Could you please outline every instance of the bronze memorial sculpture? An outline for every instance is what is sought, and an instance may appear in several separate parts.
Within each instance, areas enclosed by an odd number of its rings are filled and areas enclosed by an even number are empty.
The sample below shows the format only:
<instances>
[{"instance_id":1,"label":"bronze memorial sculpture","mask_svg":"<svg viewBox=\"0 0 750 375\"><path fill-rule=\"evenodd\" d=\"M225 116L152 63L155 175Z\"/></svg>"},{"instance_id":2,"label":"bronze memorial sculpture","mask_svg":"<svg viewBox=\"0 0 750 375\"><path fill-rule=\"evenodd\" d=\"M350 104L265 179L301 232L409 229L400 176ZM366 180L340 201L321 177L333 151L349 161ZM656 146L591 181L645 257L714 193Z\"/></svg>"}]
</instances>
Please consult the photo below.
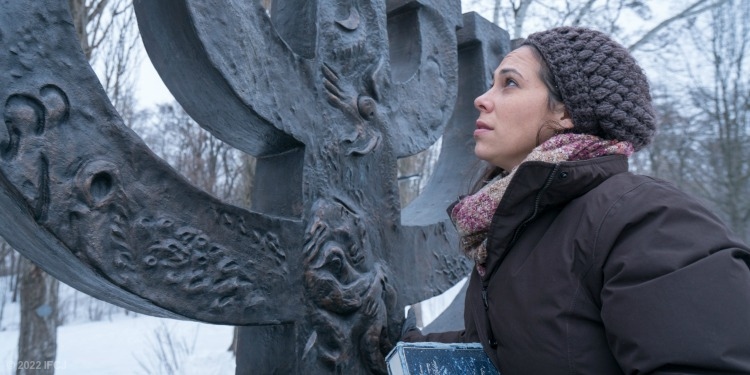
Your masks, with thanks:
<instances>
[{"instance_id":1,"label":"bronze memorial sculpture","mask_svg":"<svg viewBox=\"0 0 750 375\"><path fill-rule=\"evenodd\" d=\"M0 101L4 126L0 126L0 233L12 246L60 280L95 297L144 314L241 326L236 373L385 373L384 356L399 337L404 307L442 292L469 273L469 263L457 252L456 235L443 209L465 190L472 164L473 98L486 88L493 69L510 47L507 34L474 13L461 15L459 0L276 0L269 16L256 0L135 0L136 15L149 56L174 96L201 126L240 150L259 157L251 210L229 205L192 186L155 155L121 121L79 48L66 0L0 0ZM429 147L442 135L443 145L436 171L426 191L405 209L399 206L395 161Z\"/></svg>"}]
</instances>

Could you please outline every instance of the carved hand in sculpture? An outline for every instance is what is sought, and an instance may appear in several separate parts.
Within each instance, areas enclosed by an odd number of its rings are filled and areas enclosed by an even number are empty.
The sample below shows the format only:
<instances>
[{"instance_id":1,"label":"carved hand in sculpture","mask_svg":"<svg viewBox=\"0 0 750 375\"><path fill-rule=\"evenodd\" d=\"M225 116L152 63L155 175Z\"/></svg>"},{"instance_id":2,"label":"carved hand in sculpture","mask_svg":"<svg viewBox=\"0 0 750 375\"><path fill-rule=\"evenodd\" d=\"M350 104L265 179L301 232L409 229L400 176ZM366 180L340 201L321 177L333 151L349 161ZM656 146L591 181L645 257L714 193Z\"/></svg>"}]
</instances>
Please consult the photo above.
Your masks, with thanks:
<instances>
[{"instance_id":1,"label":"carved hand in sculpture","mask_svg":"<svg viewBox=\"0 0 750 375\"><path fill-rule=\"evenodd\" d=\"M377 109L377 101L369 95L360 93L350 84L341 79L338 73L327 64L323 64L322 70L324 78L323 80L329 103L338 108L354 123L354 130L344 135L342 141L347 145L347 154L363 155L371 152L382 141L382 134L371 121L376 119Z\"/></svg>"}]
</instances>

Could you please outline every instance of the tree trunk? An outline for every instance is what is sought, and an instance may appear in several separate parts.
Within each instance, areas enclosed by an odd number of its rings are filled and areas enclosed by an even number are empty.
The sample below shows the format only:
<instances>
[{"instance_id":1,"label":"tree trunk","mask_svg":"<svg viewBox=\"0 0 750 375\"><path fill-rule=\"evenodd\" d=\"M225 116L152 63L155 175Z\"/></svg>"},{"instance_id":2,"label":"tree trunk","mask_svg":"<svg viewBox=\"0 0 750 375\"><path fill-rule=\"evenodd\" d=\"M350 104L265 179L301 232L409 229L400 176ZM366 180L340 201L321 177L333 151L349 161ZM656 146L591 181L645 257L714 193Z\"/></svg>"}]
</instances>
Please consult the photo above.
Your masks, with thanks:
<instances>
[{"instance_id":1,"label":"tree trunk","mask_svg":"<svg viewBox=\"0 0 750 375\"><path fill-rule=\"evenodd\" d=\"M16 251L12 251L11 268L12 269L11 278L12 289L13 291L11 301L13 303L17 302L19 285L20 266L20 262L21 256Z\"/></svg>"},{"instance_id":2,"label":"tree trunk","mask_svg":"<svg viewBox=\"0 0 750 375\"><path fill-rule=\"evenodd\" d=\"M27 374L41 375L54 374L54 362L56 358L57 340L56 330L58 325L58 294L59 282L27 259L21 258L20 299L21 314L16 375Z\"/></svg>"}]
</instances>

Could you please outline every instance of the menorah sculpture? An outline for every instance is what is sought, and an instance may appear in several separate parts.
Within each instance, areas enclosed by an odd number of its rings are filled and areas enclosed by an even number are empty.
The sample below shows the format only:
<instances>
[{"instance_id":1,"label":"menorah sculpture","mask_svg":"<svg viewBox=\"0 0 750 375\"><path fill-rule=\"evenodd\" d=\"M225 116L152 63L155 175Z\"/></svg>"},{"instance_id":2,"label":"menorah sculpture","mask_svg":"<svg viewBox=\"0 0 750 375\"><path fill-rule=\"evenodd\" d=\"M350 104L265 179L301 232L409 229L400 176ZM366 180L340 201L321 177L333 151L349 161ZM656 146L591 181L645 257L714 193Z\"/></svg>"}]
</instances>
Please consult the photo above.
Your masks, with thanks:
<instances>
[{"instance_id":1,"label":"menorah sculpture","mask_svg":"<svg viewBox=\"0 0 750 375\"><path fill-rule=\"evenodd\" d=\"M151 60L176 99L201 126L229 144L258 158L251 210L229 205L194 187L150 151L120 119L81 52L65 0L3 0L0 9L0 104L4 105L0 137L0 234L14 247L58 279L97 298L149 315L241 326L236 373L385 373L384 356L399 337L404 307L442 292L468 274L470 264L458 253L456 236L444 209L466 189L475 163L472 150L473 98L487 87L492 71L509 47L508 35L474 13L461 16L459 0L276 0L269 15L257 2L236 0L135 0L135 8L141 33ZM442 152L432 179L423 193L405 209L399 206L396 160L431 146L442 135Z\"/></svg>"}]
</instances>

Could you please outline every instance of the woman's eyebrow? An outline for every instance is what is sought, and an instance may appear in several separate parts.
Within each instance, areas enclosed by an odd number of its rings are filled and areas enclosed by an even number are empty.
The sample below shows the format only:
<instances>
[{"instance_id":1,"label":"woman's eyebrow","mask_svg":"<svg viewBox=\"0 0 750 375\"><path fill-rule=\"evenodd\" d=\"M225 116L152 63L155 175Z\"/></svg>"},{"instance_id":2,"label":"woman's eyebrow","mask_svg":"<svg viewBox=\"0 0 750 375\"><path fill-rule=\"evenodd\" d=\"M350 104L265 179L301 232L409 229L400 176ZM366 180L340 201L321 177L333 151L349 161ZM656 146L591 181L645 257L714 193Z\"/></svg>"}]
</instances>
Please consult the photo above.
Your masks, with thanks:
<instances>
[{"instance_id":1,"label":"woman's eyebrow","mask_svg":"<svg viewBox=\"0 0 750 375\"><path fill-rule=\"evenodd\" d=\"M517 70L513 68L504 68L500 70L499 69L498 74L514 74L520 76L520 77L525 79L525 77Z\"/></svg>"}]
</instances>

